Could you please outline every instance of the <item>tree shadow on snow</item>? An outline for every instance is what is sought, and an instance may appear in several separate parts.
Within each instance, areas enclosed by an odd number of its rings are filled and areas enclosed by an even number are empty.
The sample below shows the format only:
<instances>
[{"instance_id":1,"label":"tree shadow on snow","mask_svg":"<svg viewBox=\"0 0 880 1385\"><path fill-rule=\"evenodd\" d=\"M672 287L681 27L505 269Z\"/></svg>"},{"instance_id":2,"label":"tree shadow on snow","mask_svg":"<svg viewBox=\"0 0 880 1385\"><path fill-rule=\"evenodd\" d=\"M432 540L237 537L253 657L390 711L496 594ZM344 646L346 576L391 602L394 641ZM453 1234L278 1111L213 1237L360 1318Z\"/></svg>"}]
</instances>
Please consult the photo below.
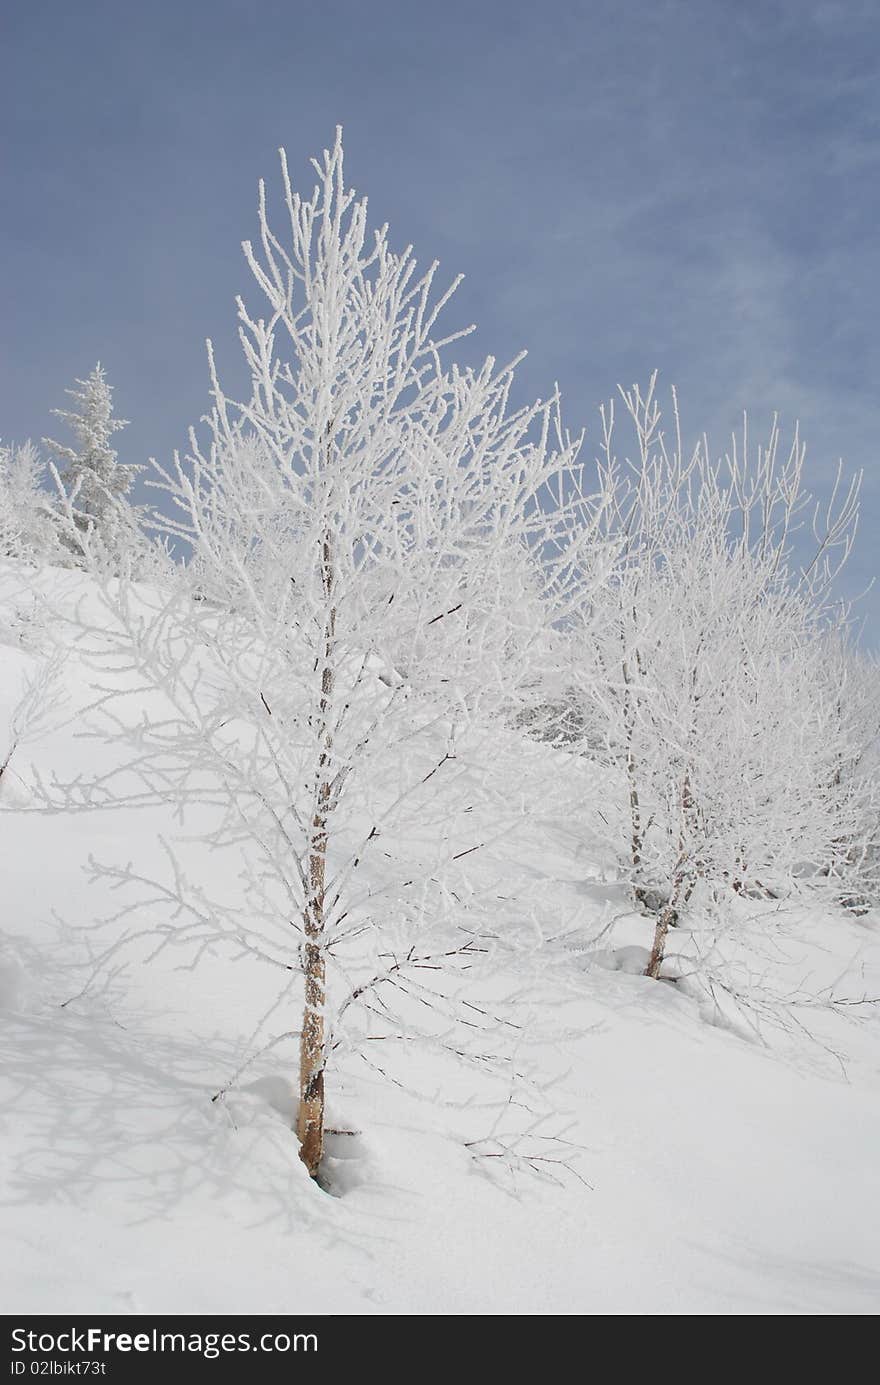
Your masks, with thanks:
<instances>
[{"instance_id":1,"label":"tree shadow on snow","mask_svg":"<svg viewBox=\"0 0 880 1385\"><path fill-rule=\"evenodd\" d=\"M224 1098L211 1102L218 1077L233 1071L242 1056L232 1043L135 1032L129 1014L124 1027L107 1014L77 1013L61 1007L32 1007L25 1013L5 1011L0 1026L0 1100L5 1171L0 1203L10 1206L59 1203L100 1210L125 1225L177 1220L209 1208L246 1229L270 1227L277 1232L316 1232L369 1254L382 1239L378 1206L374 1215L368 1203L347 1209L339 1194L358 1184L357 1161L367 1159L360 1141L349 1139L339 1151L331 1138L329 1167L353 1159L346 1172L332 1179L331 1198L306 1176L292 1128L293 1090L281 1075L263 1076L243 1083Z\"/></svg>"}]
</instances>

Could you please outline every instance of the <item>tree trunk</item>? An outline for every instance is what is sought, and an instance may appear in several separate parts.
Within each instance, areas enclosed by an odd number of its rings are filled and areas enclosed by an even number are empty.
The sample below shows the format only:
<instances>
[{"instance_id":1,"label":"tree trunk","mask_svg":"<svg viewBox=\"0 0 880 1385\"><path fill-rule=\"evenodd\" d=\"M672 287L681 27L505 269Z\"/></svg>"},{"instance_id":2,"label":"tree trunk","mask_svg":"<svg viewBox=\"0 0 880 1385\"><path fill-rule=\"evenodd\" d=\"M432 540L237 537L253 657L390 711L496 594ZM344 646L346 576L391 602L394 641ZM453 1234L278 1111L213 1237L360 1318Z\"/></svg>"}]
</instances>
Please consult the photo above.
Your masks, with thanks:
<instances>
[{"instance_id":1,"label":"tree trunk","mask_svg":"<svg viewBox=\"0 0 880 1385\"><path fill-rule=\"evenodd\" d=\"M700 863L693 860L693 854L688 848L690 821L696 810L692 792L690 770L686 767L684 773L679 808L679 855L673 878L671 894L658 915L652 949L645 975L654 979L658 979L664 956L666 939L669 929L677 923L680 909L686 907L692 895L700 869Z\"/></svg>"},{"instance_id":2,"label":"tree trunk","mask_svg":"<svg viewBox=\"0 0 880 1385\"><path fill-rule=\"evenodd\" d=\"M630 818L630 853L633 876L633 891L636 902L645 905L647 891L638 883L642 860L642 836L641 811L636 762L633 748L635 728L635 713L630 687L631 681L627 663L624 659L622 671L624 685L623 702L623 712L626 748L625 763L629 794Z\"/></svg>"},{"instance_id":3,"label":"tree trunk","mask_svg":"<svg viewBox=\"0 0 880 1385\"><path fill-rule=\"evenodd\" d=\"M670 927L676 922L677 912L672 903L668 902L661 910L656 921L653 945L645 975L654 979L658 979L664 956L666 938Z\"/></svg>"},{"instance_id":4,"label":"tree trunk","mask_svg":"<svg viewBox=\"0 0 880 1385\"><path fill-rule=\"evenodd\" d=\"M300 1076L297 1132L300 1142L300 1156L312 1178L318 1175L323 1154L325 1102L326 1027L325 1022L326 966L324 947L324 916L328 820L332 805L332 761L333 739L330 718L334 679L333 664L337 609L331 605L324 632L324 660L321 678L320 719L318 730L319 751L316 780L316 802L309 849L309 893L304 913L305 943L303 953L305 1000L300 1045ZM325 534L321 550L321 574L325 596L331 600L334 582L332 547L329 534Z\"/></svg>"},{"instance_id":5,"label":"tree trunk","mask_svg":"<svg viewBox=\"0 0 880 1385\"><path fill-rule=\"evenodd\" d=\"M313 819L309 863L309 898L304 915L306 939L303 951L303 968L305 988L305 1000L300 1042L300 1076L297 1132L300 1142L300 1155L312 1178L317 1176L323 1154L324 1124L325 1007L324 903L327 835L326 809L330 794L330 783L324 777L318 790L319 808Z\"/></svg>"},{"instance_id":6,"label":"tree trunk","mask_svg":"<svg viewBox=\"0 0 880 1385\"><path fill-rule=\"evenodd\" d=\"M323 1155L324 1129L324 1092L325 1032L324 1009L325 987L325 962L322 947L317 943L308 940L305 947L305 1009L301 1033L300 1056L300 1093L297 1123L297 1132L300 1142L300 1156L312 1178L317 1176Z\"/></svg>"}]
</instances>

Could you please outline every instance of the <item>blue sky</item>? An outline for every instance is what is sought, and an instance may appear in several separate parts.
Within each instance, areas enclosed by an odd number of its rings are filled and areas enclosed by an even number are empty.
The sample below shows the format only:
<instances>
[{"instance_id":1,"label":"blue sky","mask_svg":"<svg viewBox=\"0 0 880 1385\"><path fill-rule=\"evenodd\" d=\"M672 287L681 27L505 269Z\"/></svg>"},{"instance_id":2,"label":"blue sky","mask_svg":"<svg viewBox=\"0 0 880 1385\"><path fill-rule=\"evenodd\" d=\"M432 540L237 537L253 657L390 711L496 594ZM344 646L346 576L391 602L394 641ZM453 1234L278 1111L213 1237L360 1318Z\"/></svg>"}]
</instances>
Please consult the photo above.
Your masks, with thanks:
<instances>
[{"instance_id":1,"label":"blue sky","mask_svg":"<svg viewBox=\"0 0 880 1385\"><path fill-rule=\"evenodd\" d=\"M855 592L879 570L880 472L876 451L880 357L880 8L875 0L544 0L445 0L443 4L282 0L154 0L148 4L31 0L5 9L0 36L2 147L0 436L11 439L58 432L48 410L64 404L64 389L101 359L115 385L118 411L133 421L118 440L127 462L167 456L208 404L204 337L213 337L222 369L237 370L234 294L251 292L239 242L254 233L257 178L276 178L278 144L284 144L302 185L312 186L307 162L344 123L348 175L399 243L467 278L446 318L452 324L478 322L480 351L507 357L526 346L522 389L544 394L559 380L569 425L594 432L595 405L622 381L645 380L654 367L680 390L687 422L721 439L745 406L758 426L777 408L787 428L799 416L808 445L809 480L822 494L838 456L866 472L862 530L848 585ZM880 644L880 592L863 602L871 645Z\"/></svg>"}]
</instances>

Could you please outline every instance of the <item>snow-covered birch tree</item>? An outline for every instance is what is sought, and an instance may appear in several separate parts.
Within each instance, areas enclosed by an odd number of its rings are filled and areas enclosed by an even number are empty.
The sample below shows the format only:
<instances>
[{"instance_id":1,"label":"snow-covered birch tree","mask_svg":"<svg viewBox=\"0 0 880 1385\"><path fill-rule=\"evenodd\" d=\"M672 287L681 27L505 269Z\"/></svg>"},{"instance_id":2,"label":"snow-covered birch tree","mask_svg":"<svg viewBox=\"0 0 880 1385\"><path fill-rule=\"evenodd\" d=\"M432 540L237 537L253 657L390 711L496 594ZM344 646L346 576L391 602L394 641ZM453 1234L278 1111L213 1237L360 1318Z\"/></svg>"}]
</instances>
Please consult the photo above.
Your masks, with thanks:
<instances>
[{"instance_id":1,"label":"snow-covered birch tree","mask_svg":"<svg viewBox=\"0 0 880 1385\"><path fill-rule=\"evenodd\" d=\"M835 763L852 755L852 737L821 674L829 634L844 618L827 600L831 585L847 556L856 522L858 483L838 486L826 512L814 512L803 484L804 450L797 434L786 457L779 456L779 429L774 421L767 443L752 450L746 425L724 458L714 461L705 436L686 452L675 397L671 435L664 435L653 379L648 390L622 392L623 407L636 435L633 458L618 459L613 404L604 409L602 469L611 500L606 511L608 525L621 537L620 562L601 600L608 604L600 640L580 643L589 693L598 681L604 690L598 703L610 759L623 770L628 817L626 864L638 900L658 915L648 975L659 976L667 934L701 882L742 892L764 891L812 861L814 869L833 858L835 876L844 868L841 844L856 832L853 798L831 792ZM813 546L799 565L793 553L798 527L810 517Z\"/></svg>"},{"instance_id":2,"label":"snow-covered birch tree","mask_svg":"<svg viewBox=\"0 0 880 1385\"><path fill-rule=\"evenodd\" d=\"M436 264L418 272L411 251L393 252L385 227L368 232L367 207L344 183L342 136L314 167L318 183L310 197L295 192L282 151L282 229L270 224L265 188L259 185L259 242L243 250L264 302L260 315L238 302L239 334L252 385L245 399L227 397L208 346L213 399L205 442L192 432L188 454L152 471L163 498L152 519L160 535L191 554L152 597L125 584L104 583L121 641L148 684L166 694L169 716L139 727L139 769L151 792L215 805L220 818L210 841L242 853L241 892L216 894L176 872L173 886L150 888L154 909L168 908L167 937L201 948L224 942L280 968L299 1046L297 1131L307 1171L318 1174L324 1142L326 1073L355 1010L366 1016L370 1040L408 1037L392 1017L392 999L434 1015L435 1040L450 1023L444 977L499 940L498 917L482 910L485 847L522 817L522 737L510 728L522 688L532 680L550 627L583 579L583 551L595 537L601 504L584 498L577 446L561 430L557 398L520 407L510 402L515 363L464 368L448 363L448 348L462 333L442 334L438 320L456 285L435 295ZM519 915L511 899L504 927L513 935ZM113 882L136 883L131 872L106 870ZM471 1006L471 1032L489 1018Z\"/></svg>"}]
</instances>

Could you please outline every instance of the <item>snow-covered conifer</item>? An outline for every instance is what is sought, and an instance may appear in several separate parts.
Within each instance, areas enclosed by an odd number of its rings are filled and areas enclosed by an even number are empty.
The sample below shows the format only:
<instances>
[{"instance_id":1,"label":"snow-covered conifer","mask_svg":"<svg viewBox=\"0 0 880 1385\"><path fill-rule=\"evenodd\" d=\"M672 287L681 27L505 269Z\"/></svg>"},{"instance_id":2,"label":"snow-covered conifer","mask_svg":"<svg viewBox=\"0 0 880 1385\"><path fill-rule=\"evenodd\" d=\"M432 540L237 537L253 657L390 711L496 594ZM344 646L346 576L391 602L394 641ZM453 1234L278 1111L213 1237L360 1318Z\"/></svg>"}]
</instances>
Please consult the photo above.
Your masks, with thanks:
<instances>
[{"instance_id":1,"label":"snow-covered conifer","mask_svg":"<svg viewBox=\"0 0 880 1385\"><path fill-rule=\"evenodd\" d=\"M48 494L42 484L45 477L45 464L36 447L29 441L19 445L0 445L0 555L29 561L50 560L59 556L58 530Z\"/></svg>"},{"instance_id":2,"label":"snow-covered conifer","mask_svg":"<svg viewBox=\"0 0 880 1385\"><path fill-rule=\"evenodd\" d=\"M77 388L66 391L78 407L72 410L53 410L54 414L68 425L74 436L76 445L72 447L50 439L43 440L61 463L60 484L72 503L71 513L74 529L67 542L75 553L79 550L78 534L90 531L112 558L130 538L134 523L127 497L139 466L121 463L111 441L115 433L127 426L127 420L113 417L112 406L113 387L107 381L104 369L99 362L85 380L77 380Z\"/></svg>"}]
</instances>

